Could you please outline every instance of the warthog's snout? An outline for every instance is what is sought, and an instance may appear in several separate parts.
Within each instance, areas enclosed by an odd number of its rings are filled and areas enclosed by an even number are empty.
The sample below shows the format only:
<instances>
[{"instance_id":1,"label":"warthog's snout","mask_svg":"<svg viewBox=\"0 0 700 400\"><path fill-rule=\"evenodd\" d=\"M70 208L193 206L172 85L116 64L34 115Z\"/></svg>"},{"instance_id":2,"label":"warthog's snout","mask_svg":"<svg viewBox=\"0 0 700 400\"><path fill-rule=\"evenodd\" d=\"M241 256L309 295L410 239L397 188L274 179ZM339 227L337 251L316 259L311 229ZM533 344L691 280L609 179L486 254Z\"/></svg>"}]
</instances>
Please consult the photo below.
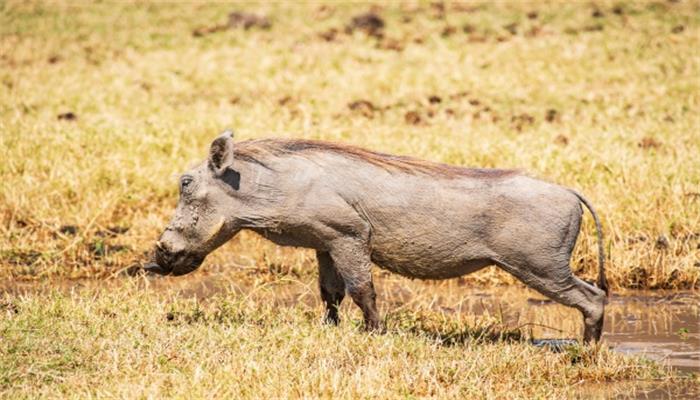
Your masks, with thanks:
<instances>
[{"instance_id":1,"label":"warthog's snout","mask_svg":"<svg viewBox=\"0 0 700 400\"><path fill-rule=\"evenodd\" d=\"M197 269L202 263L205 257L199 254L188 252L182 249L175 249L166 242L159 241L156 243L155 258L155 262L147 264L144 268L146 271L156 273L162 275L172 275L177 276L189 273Z\"/></svg>"}]
</instances>

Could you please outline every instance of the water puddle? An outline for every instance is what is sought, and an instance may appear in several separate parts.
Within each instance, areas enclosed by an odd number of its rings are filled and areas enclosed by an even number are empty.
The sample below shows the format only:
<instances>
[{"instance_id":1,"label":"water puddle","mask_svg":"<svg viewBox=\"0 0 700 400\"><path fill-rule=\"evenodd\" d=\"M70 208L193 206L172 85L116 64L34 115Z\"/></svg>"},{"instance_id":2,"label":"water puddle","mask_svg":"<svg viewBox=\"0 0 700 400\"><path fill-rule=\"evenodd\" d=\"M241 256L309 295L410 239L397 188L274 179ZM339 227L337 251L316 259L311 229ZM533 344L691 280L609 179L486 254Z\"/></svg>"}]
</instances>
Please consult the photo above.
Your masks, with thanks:
<instances>
[{"instance_id":1,"label":"water puddle","mask_svg":"<svg viewBox=\"0 0 700 400\"><path fill-rule=\"evenodd\" d=\"M670 383L647 381L631 381L627 382L605 383L582 385L579 389L574 392L574 398L579 399L593 400L614 399L662 400L687 400L700 398L700 385L689 383Z\"/></svg>"},{"instance_id":2,"label":"water puddle","mask_svg":"<svg viewBox=\"0 0 700 400\"><path fill-rule=\"evenodd\" d=\"M606 308L605 323L603 341L616 350L628 354L643 354L652 359L668 364L680 371L700 373L700 295L689 292L659 293L631 291L622 295L613 295ZM462 312L466 311L479 315L487 314L499 315L510 325L525 326L532 331L532 336L539 339L563 339L580 337L582 326L581 317L578 312L550 301L529 290L520 288L497 288L486 290L471 290L466 301L460 304Z\"/></svg>"}]
</instances>

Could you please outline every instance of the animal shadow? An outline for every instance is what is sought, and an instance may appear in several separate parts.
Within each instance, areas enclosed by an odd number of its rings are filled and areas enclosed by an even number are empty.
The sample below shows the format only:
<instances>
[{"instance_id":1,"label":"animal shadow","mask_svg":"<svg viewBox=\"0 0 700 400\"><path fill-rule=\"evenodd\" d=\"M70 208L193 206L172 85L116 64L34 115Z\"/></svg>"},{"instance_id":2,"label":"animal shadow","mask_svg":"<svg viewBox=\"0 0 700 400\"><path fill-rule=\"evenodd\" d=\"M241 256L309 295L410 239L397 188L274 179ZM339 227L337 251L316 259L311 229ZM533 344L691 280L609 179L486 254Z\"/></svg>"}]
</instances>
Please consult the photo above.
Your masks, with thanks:
<instances>
[{"instance_id":1,"label":"animal shadow","mask_svg":"<svg viewBox=\"0 0 700 400\"><path fill-rule=\"evenodd\" d=\"M457 346L469 343L504 343L527 342L523 329L510 327L496 320L479 320L472 324L450 318L442 313L430 311L400 311L386 315L386 324L389 332L406 333L430 339L444 346Z\"/></svg>"}]
</instances>

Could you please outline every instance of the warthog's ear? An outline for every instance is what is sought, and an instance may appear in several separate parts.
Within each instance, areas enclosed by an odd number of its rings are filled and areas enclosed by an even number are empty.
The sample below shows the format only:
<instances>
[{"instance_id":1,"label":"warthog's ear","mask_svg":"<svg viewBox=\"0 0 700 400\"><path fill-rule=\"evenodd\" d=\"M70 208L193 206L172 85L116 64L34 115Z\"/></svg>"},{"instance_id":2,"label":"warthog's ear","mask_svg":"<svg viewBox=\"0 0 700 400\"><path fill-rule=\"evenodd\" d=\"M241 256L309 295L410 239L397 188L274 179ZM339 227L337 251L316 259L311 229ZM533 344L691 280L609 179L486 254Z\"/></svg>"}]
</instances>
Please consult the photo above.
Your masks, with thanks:
<instances>
[{"instance_id":1,"label":"warthog's ear","mask_svg":"<svg viewBox=\"0 0 700 400\"><path fill-rule=\"evenodd\" d=\"M226 130L218 137L211 144L208 163L210 167L217 176L223 175L227 169L231 167L233 163L234 151L233 132L229 130Z\"/></svg>"}]
</instances>

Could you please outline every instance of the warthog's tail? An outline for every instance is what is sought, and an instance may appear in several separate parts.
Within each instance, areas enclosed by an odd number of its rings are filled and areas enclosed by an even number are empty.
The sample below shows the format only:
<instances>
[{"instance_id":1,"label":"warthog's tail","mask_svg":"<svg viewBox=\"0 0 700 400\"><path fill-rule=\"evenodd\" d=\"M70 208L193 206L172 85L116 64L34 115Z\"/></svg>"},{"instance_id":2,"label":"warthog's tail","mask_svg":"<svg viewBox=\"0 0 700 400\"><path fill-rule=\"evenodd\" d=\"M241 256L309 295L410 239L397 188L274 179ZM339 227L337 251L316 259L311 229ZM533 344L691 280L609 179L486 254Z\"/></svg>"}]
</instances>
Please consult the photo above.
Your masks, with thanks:
<instances>
[{"instance_id":1,"label":"warthog's tail","mask_svg":"<svg viewBox=\"0 0 700 400\"><path fill-rule=\"evenodd\" d=\"M579 193L570 189L573 194L577 196L580 201L588 208L595 222L597 232L599 272L596 285L605 292L607 297L609 293L605 272L605 261L604 244L601 223L593 207L588 200Z\"/></svg>"}]
</instances>

